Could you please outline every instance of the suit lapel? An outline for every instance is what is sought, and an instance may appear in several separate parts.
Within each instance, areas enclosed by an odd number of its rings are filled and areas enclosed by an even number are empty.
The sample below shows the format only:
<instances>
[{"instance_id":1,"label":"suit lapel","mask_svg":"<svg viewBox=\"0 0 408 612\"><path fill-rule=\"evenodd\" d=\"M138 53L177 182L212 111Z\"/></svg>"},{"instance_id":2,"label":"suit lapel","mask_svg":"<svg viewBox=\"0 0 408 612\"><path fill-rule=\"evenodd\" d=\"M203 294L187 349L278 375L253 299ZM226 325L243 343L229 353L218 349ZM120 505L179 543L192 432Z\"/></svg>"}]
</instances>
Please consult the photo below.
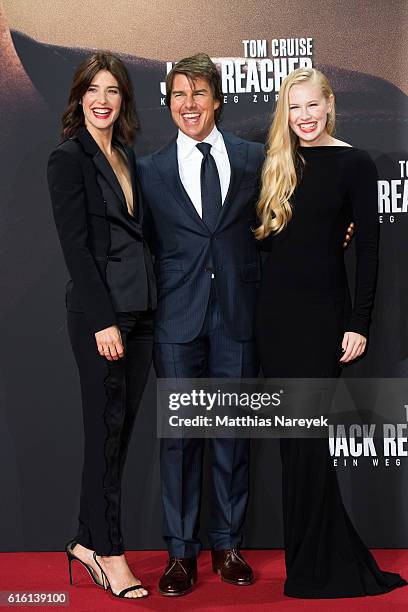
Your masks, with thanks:
<instances>
[{"instance_id":1,"label":"suit lapel","mask_svg":"<svg viewBox=\"0 0 408 612\"><path fill-rule=\"evenodd\" d=\"M107 159L90 133L83 125L78 130L76 135L86 153L91 156L94 163L97 168L108 182L119 199L123 207L127 212L127 206L125 196L118 180L112 168ZM126 150L119 142L115 140L114 145L121 148L125 151L129 164L129 170L131 174L132 180L133 195L135 196L133 169L131 161Z\"/></svg>"},{"instance_id":2,"label":"suit lapel","mask_svg":"<svg viewBox=\"0 0 408 612\"><path fill-rule=\"evenodd\" d=\"M175 199L190 216L195 221L199 223L201 227L209 231L207 227L197 212L182 184L179 174L177 155L177 142L175 138L172 142L153 156L156 167L162 179L166 184ZM245 142L231 134L222 132L231 168L231 177L228 191L218 219L216 229L218 228L228 214L238 190L245 169L247 157L247 146Z\"/></svg>"},{"instance_id":3,"label":"suit lapel","mask_svg":"<svg viewBox=\"0 0 408 612\"><path fill-rule=\"evenodd\" d=\"M198 223L209 232L207 227L199 215L194 205L190 199L183 185L179 175L177 152L177 142L175 138L172 142L153 156L156 167L162 179L169 189L175 199L191 218Z\"/></svg>"},{"instance_id":4,"label":"suit lapel","mask_svg":"<svg viewBox=\"0 0 408 612\"><path fill-rule=\"evenodd\" d=\"M231 172L231 176L228 191L217 222L216 229L218 228L228 214L238 189L245 169L247 157L247 147L245 142L228 133L221 132L224 140L230 164Z\"/></svg>"},{"instance_id":5,"label":"suit lapel","mask_svg":"<svg viewBox=\"0 0 408 612\"><path fill-rule=\"evenodd\" d=\"M139 189L136 177L136 168L135 155L132 149L125 148L124 150L127 157L131 180L132 184L133 202L133 213L138 223L142 223L142 212L140 204L140 196Z\"/></svg>"},{"instance_id":6,"label":"suit lapel","mask_svg":"<svg viewBox=\"0 0 408 612\"><path fill-rule=\"evenodd\" d=\"M100 149L98 147L98 151L93 158L93 160L98 169L107 181L119 199L121 203L127 210L127 206L125 198L123 191L115 174L112 168L107 159ZM132 185L133 188L133 182Z\"/></svg>"}]
</instances>

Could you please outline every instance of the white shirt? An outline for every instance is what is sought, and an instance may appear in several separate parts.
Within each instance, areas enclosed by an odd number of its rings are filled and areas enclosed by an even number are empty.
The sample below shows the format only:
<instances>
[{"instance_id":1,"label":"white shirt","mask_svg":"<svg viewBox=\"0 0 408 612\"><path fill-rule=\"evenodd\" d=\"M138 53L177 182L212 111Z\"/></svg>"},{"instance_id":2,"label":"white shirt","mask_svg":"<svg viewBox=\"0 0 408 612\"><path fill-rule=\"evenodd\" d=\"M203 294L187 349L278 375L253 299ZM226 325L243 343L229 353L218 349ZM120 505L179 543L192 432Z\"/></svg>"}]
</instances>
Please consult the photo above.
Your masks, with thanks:
<instances>
[{"instance_id":1,"label":"white shirt","mask_svg":"<svg viewBox=\"0 0 408 612\"><path fill-rule=\"evenodd\" d=\"M198 214L202 219L201 185L200 178L201 164L203 159L203 155L197 148L198 141L191 138L179 130L177 141L177 148L178 166L180 178L185 189L196 209ZM215 160L220 180L222 199L222 204L224 203L229 187L231 175L231 168L225 144L222 135L215 125L213 131L202 141L212 145L210 153Z\"/></svg>"}]
</instances>

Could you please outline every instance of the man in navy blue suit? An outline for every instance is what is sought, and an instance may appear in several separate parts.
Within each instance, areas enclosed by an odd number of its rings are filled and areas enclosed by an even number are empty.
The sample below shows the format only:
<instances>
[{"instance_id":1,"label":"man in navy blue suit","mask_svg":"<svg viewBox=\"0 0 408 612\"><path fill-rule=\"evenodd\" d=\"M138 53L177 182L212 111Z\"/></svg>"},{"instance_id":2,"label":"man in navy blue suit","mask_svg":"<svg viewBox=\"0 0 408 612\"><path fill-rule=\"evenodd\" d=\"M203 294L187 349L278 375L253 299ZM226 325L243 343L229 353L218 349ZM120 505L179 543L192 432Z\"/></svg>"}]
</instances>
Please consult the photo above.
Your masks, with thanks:
<instances>
[{"instance_id":1,"label":"man in navy blue suit","mask_svg":"<svg viewBox=\"0 0 408 612\"><path fill-rule=\"evenodd\" d=\"M260 280L260 259L251 229L255 223L255 206L258 196L264 152L263 145L246 141L217 129L223 98L220 77L214 64L206 54L200 54L179 61L167 76L167 102L174 122L178 128L178 136L162 149L138 161L138 174L149 225L148 230L155 255L158 286L158 306L156 318L154 360L158 378L237 378L258 376L258 365L253 338L253 319L257 287ZM161 473L164 514L164 536L169 552L169 562L159 584L159 591L164 595L183 595L191 589L197 578L196 557L201 548L198 532L204 439L178 439L161 440ZM249 441L244 439L210 439L212 491L209 533L213 568L225 582L240 585L252 584L254 574L239 552L248 494L248 463Z\"/></svg>"}]
</instances>

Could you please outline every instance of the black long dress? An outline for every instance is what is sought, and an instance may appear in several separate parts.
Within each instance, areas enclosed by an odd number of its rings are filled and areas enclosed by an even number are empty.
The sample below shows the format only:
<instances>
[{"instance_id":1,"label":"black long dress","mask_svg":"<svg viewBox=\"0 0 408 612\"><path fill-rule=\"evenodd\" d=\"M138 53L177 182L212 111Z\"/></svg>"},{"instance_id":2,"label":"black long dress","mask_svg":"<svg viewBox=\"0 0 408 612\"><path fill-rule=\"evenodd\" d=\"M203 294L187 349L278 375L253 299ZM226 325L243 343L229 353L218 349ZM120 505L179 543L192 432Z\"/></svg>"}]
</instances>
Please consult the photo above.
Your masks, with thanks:
<instances>
[{"instance_id":1,"label":"black long dress","mask_svg":"<svg viewBox=\"0 0 408 612\"><path fill-rule=\"evenodd\" d=\"M262 245L269 253L264 268L256 315L256 335L262 369L265 377L338 377L340 372L341 343L345 330L367 335L376 284L378 237L376 167L366 152L346 146L299 147L305 163L293 201L293 218L280 234L269 236ZM407 583L397 574L381 571L351 523L342 502L334 466L330 460L327 439L281 439L281 453L283 469L283 505L286 571L285 594L305 598L347 597L380 594ZM351 219L356 223L356 290L352 309L344 265L343 242L347 225Z\"/></svg>"}]
</instances>

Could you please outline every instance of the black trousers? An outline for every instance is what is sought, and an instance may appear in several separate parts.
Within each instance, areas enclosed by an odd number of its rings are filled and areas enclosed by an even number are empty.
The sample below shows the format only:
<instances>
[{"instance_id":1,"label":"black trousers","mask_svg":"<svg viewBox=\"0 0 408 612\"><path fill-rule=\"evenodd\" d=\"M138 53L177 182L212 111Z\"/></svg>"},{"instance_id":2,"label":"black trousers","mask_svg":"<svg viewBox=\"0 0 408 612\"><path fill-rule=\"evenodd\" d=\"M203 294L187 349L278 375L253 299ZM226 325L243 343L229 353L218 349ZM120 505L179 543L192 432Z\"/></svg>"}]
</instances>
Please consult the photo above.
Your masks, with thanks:
<instances>
[{"instance_id":1,"label":"black trousers","mask_svg":"<svg viewBox=\"0 0 408 612\"><path fill-rule=\"evenodd\" d=\"M68 329L71 343L80 374L85 444L78 533L76 541L102 556L121 555L124 551L121 529L121 480L129 441L136 415L148 376L152 358L153 315L150 311L140 312L118 313L118 320L125 351L124 358L111 362L99 355L94 334L90 331L84 313L68 312Z\"/></svg>"}]
</instances>

